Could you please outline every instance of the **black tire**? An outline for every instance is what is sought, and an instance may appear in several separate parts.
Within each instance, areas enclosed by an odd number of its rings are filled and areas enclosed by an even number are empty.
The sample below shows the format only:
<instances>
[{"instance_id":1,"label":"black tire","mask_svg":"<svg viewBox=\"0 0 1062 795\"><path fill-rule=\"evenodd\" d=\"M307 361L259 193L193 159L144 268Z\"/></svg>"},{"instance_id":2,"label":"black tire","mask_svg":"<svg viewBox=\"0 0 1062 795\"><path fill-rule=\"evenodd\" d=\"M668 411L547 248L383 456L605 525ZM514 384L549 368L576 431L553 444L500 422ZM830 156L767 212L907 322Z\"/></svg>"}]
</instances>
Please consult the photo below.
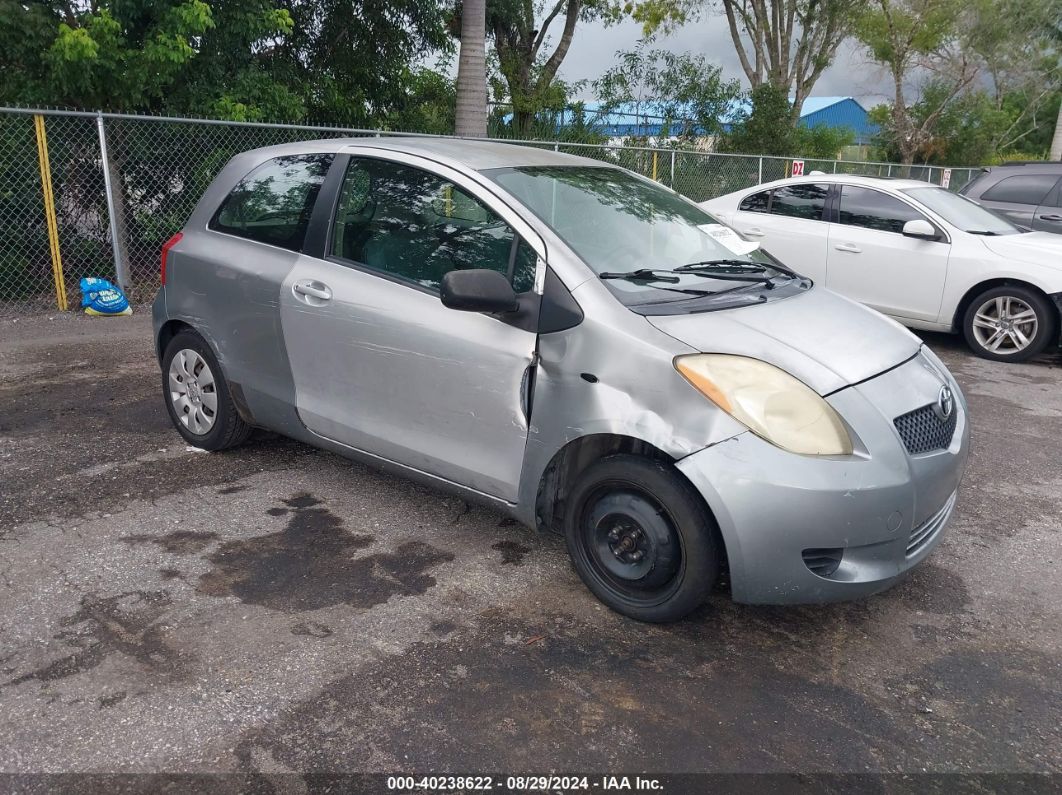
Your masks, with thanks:
<instances>
[{"instance_id":1,"label":"black tire","mask_svg":"<svg viewBox=\"0 0 1062 795\"><path fill-rule=\"evenodd\" d=\"M162 390L167 411L176 429L189 444L210 451L219 451L244 443L253 429L239 415L233 402L227 381L214 353L202 337L193 331L181 331L167 345L162 361ZM213 376L213 384L202 389L205 393L209 387L216 397L216 410L212 410L212 425L204 433L196 433L178 415L178 410L171 396L170 369L175 356L186 350L194 351L204 360Z\"/></svg>"},{"instance_id":2,"label":"black tire","mask_svg":"<svg viewBox=\"0 0 1062 795\"><path fill-rule=\"evenodd\" d=\"M1056 308L1038 291L1019 285L1003 285L985 291L974 298L966 310L963 320L963 332L968 344L977 356L995 361L1022 362L1040 353L1056 338L1058 317ZM974 325L978 318L978 313L987 302L993 301L998 298L1018 301L1035 312L1035 331L1025 346L1019 348L1016 342L1017 336L1008 336L1007 328L997 329L1004 336L998 350L991 350L978 336L978 329ZM1015 334L1029 331L1029 324L1018 324L1010 325ZM982 336L986 337L985 342L991 342L993 329L981 327ZM1004 317L1003 323L1010 322Z\"/></svg>"},{"instance_id":3,"label":"black tire","mask_svg":"<svg viewBox=\"0 0 1062 795\"><path fill-rule=\"evenodd\" d=\"M632 455L614 455L593 463L581 473L567 498L564 511L564 532L574 567L588 588L608 607L628 617L647 622L668 622L680 619L704 603L718 576L717 526L706 506L687 481L667 464Z\"/></svg>"}]
</instances>

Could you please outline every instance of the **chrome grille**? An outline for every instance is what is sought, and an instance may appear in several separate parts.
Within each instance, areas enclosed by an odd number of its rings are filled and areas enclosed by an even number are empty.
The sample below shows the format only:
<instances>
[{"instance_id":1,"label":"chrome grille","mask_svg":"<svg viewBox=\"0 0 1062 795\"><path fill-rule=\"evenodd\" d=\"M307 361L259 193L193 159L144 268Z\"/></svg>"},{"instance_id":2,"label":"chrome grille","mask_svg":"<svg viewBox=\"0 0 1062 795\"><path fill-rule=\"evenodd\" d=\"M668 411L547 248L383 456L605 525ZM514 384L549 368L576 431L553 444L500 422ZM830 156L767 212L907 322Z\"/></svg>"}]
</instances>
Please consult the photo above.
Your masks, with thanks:
<instances>
[{"instance_id":1,"label":"chrome grille","mask_svg":"<svg viewBox=\"0 0 1062 795\"><path fill-rule=\"evenodd\" d=\"M957 492L953 492L942 508L925 522L913 529L906 548L906 556L911 557L926 545L933 540L949 519L956 502Z\"/></svg>"},{"instance_id":2,"label":"chrome grille","mask_svg":"<svg viewBox=\"0 0 1062 795\"><path fill-rule=\"evenodd\" d=\"M926 406L902 415L894 419L894 424L906 448L912 455L924 453L949 447L957 425L958 407L953 410L947 419L940 419L932 406Z\"/></svg>"}]
</instances>

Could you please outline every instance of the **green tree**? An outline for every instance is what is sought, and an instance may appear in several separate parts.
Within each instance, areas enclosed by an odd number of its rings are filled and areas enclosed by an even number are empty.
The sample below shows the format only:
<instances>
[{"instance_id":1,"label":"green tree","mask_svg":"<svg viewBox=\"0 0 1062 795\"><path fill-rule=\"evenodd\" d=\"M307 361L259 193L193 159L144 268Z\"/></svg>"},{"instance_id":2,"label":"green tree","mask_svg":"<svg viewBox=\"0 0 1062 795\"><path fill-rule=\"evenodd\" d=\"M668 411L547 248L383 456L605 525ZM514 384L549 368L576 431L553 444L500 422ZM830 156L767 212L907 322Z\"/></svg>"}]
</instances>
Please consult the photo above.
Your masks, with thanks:
<instances>
[{"instance_id":1,"label":"green tree","mask_svg":"<svg viewBox=\"0 0 1062 795\"><path fill-rule=\"evenodd\" d=\"M796 128L800 109L824 71L834 60L838 47L849 35L867 0L637 0L631 4L633 16L641 22L647 34L670 29L693 17L716 13L721 7L740 64L753 90L770 83L783 94L794 98L787 125Z\"/></svg>"},{"instance_id":2,"label":"green tree","mask_svg":"<svg viewBox=\"0 0 1062 795\"><path fill-rule=\"evenodd\" d=\"M730 129L721 139L719 148L726 152L772 155L789 155L794 153L795 128L789 123L792 113L792 107L785 90L770 83L763 83L748 92L746 100L731 117Z\"/></svg>"},{"instance_id":3,"label":"green tree","mask_svg":"<svg viewBox=\"0 0 1062 795\"><path fill-rule=\"evenodd\" d=\"M905 165L920 159L929 162L971 163L991 161L1003 152L1023 149L1034 143L1043 127L1045 110L1053 105L1059 90L1060 63L1057 47L1050 42L1051 19L1057 19L1057 0L874 0L872 8L860 19L856 33L874 58L888 70L893 82L893 99L886 107L875 109L875 116L882 128L882 146Z\"/></svg>"},{"instance_id":4,"label":"green tree","mask_svg":"<svg viewBox=\"0 0 1062 795\"><path fill-rule=\"evenodd\" d=\"M0 87L0 98L5 101L98 107L120 110L143 110L159 108L168 89L172 87L189 61L196 55L198 41L214 24L210 6L201 0L181 0L172 3L126 2L112 8L109 4L67 8L62 3L6 3L3 13L6 40L15 38L15 30L29 33L25 43L3 51L0 63L5 73L22 72L19 78Z\"/></svg>"},{"instance_id":5,"label":"green tree","mask_svg":"<svg viewBox=\"0 0 1062 795\"><path fill-rule=\"evenodd\" d=\"M849 128L832 128L821 124L811 128L800 125L794 128L788 123L793 114L793 104L782 90L770 83L764 83L748 92L746 100L732 119L729 131L721 137L719 148L724 152L784 156L798 155L815 159L836 159L841 149L853 143L854 135Z\"/></svg>"},{"instance_id":6,"label":"green tree","mask_svg":"<svg viewBox=\"0 0 1062 795\"><path fill-rule=\"evenodd\" d=\"M874 59L888 69L893 85L893 99L884 128L901 162L908 166L913 163L920 150L929 144L947 107L971 85L977 76L978 67L963 39L962 14L966 0L873 0L872 6L859 18L855 34L866 46ZM912 77L929 69L942 75L947 64L947 76L934 81L932 93L925 94L926 103L917 114L906 96Z\"/></svg>"},{"instance_id":7,"label":"green tree","mask_svg":"<svg viewBox=\"0 0 1062 795\"><path fill-rule=\"evenodd\" d=\"M447 33L445 8L436 0L283 0L294 21L293 30L278 43L276 75L286 84L301 92L310 119L352 126L374 126L389 114L401 111L407 100L412 66L433 52L450 51L453 45Z\"/></svg>"},{"instance_id":8,"label":"green tree","mask_svg":"<svg viewBox=\"0 0 1062 795\"><path fill-rule=\"evenodd\" d=\"M722 133L724 120L741 92L737 81L724 79L720 68L701 56L648 48L645 43L633 50L617 53L618 64L607 71L594 83L595 91L605 111L620 104L633 106L635 114L661 118L666 129L665 135L681 137L713 136Z\"/></svg>"},{"instance_id":9,"label":"green tree","mask_svg":"<svg viewBox=\"0 0 1062 795\"><path fill-rule=\"evenodd\" d=\"M418 62L431 52L452 50L442 4L432 0L116 0L72 4L55 0L0 0L0 65L6 77L0 85L0 102L221 116L237 119L323 120L353 126L370 126L405 108Z\"/></svg>"},{"instance_id":10,"label":"green tree","mask_svg":"<svg viewBox=\"0 0 1062 795\"><path fill-rule=\"evenodd\" d=\"M518 138L529 134L537 112L555 106L558 95L555 84L559 69L568 53L578 25L594 22L610 23L619 20L625 13L623 0L487 0L487 31L493 46L502 88L500 99L507 101L511 106L513 115L512 130ZM459 5L457 15L462 13Z\"/></svg>"}]
</instances>

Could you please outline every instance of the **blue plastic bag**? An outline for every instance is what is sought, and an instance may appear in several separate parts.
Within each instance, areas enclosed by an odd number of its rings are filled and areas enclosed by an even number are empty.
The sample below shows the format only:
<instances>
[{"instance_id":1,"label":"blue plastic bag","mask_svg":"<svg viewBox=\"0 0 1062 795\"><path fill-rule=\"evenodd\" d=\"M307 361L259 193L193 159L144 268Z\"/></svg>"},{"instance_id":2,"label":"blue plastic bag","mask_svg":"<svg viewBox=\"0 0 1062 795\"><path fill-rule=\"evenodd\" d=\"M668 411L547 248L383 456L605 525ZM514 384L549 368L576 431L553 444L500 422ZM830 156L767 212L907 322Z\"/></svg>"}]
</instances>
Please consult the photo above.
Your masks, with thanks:
<instances>
[{"instance_id":1,"label":"blue plastic bag","mask_svg":"<svg viewBox=\"0 0 1062 795\"><path fill-rule=\"evenodd\" d=\"M127 298L119 287L104 279L92 277L84 277L79 280L82 294L81 304L86 314L101 316L128 315L132 313Z\"/></svg>"}]
</instances>

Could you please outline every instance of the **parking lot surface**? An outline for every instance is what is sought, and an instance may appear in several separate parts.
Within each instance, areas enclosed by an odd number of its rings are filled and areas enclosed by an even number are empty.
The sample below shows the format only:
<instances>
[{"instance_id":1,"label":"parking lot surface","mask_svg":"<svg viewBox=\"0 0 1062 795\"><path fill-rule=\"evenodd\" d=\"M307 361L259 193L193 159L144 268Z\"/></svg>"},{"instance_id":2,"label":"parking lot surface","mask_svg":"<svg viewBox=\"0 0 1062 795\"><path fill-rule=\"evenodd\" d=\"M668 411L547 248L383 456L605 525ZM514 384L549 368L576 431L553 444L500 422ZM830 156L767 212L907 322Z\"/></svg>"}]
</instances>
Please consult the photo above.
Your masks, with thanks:
<instances>
[{"instance_id":1,"label":"parking lot surface","mask_svg":"<svg viewBox=\"0 0 1062 795\"><path fill-rule=\"evenodd\" d=\"M956 374L971 404L974 447L954 523L937 551L900 586L862 602L778 609L735 605L722 590L690 619L667 627L640 624L607 611L588 593L570 567L562 539L528 530L488 510L273 435L258 432L246 446L218 455L190 449L170 426L162 401L147 312L128 318L45 317L0 321L0 773L73 771L234 772L257 778L306 771L440 772L949 772L1062 773L1062 372L1056 355L1026 366L976 360L953 337L926 336Z\"/></svg>"}]
</instances>

